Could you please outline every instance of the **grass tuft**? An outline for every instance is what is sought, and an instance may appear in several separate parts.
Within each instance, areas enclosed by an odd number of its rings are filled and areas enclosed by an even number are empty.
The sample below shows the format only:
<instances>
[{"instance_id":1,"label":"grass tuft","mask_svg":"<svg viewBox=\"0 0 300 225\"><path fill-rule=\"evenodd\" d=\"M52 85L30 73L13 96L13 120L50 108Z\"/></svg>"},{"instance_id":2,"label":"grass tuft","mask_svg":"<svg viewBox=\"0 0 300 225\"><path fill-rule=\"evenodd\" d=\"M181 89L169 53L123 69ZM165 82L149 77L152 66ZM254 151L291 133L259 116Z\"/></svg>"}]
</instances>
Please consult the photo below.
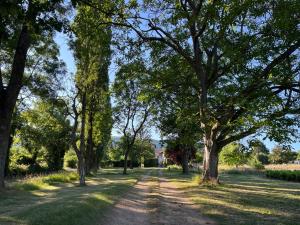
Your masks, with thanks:
<instances>
[{"instance_id":1,"label":"grass tuft","mask_svg":"<svg viewBox=\"0 0 300 225\"><path fill-rule=\"evenodd\" d=\"M69 183L78 180L79 178L78 174L74 172L60 172L62 173L57 173L49 175L43 178L42 177L42 182L50 184L61 183Z\"/></svg>"}]
</instances>

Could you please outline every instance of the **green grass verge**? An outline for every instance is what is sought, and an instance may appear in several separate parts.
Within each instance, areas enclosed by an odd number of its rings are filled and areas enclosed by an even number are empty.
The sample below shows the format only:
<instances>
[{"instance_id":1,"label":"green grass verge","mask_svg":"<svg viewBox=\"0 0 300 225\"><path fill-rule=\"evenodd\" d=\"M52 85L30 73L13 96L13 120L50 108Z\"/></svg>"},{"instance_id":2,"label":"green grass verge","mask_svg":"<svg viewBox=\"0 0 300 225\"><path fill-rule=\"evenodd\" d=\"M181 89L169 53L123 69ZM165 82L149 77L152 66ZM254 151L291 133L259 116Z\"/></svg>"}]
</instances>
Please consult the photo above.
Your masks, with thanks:
<instances>
[{"instance_id":1,"label":"green grass verge","mask_svg":"<svg viewBox=\"0 0 300 225\"><path fill-rule=\"evenodd\" d=\"M106 169L93 176L87 178L87 186L83 187L79 187L77 182L74 181L75 177L74 173L62 173L54 174L44 177L37 177L11 184L9 189L0 194L0 225L86 225L101 224L101 219L107 208L115 203L129 188L135 184L137 179L146 172L139 169L130 170L128 175L121 175L121 169Z\"/></svg>"},{"instance_id":2,"label":"green grass verge","mask_svg":"<svg viewBox=\"0 0 300 225\"><path fill-rule=\"evenodd\" d=\"M64 171L65 172L54 173L49 175L41 176L36 176L31 178L27 178L20 180L15 181L9 184L9 187L14 189L26 191L30 191L46 189L55 189L55 188L54 184L63 183L67 183L74 182L78 180L78 176L77 173Z\"/></svg>"},{"instance_id":3,"label":"green grass verge","mask_svg":"<svg viewBox=\"0 0 300 225\"><path fill-rule=\"evenodd\" d=\"M222 173L220 177L221 185L217 186L199 186L200 176L193 174L186 176L174 171L165 170L164 175L178 187L185 191L186 193L200 208L199 213L200 213L215 220L218 224L223 225L293 225L300 224L300 184L291 182L269 179L264 176L249 174L238 174Z\"/></svg>"}]
</instances>

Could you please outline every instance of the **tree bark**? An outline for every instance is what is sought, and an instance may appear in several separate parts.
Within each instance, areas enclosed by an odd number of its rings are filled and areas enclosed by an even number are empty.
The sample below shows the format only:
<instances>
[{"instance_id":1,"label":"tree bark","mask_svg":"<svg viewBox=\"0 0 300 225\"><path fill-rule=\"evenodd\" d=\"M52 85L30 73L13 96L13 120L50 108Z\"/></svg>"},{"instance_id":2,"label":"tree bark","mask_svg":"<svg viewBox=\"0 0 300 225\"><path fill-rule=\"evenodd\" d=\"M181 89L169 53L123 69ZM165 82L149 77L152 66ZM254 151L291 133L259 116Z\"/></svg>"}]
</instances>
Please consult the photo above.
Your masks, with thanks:
<instances>
[{"instance_id":1,"label":"tree bark","mask_svg":"<svg viewBox=\"0 0 300 225\"><path fill-rule=\"evenodd\" d=\"M188 164L189 160L189 149L185 147L184 146L182 157L182 170L183 174L189 174L189 168Z\"/></svg>"},{"instance_id":2,"label":"tree bark","mask_svg":"<svg viewBox=\"0 0 300 225\"><path fill-rule=\"evenodd\" d=\"M83 154L82 153L78 153L80 154L77 154L78 160L78 167L77 171L78 170L80 186L84 186L86 185L85 180L86 173L85 168L85 158Z\"/></svg>"},{"instance_id":3,"label":"tree bark","mask_svg":"<svg viewBox=\"0 0 300 225\"><path fill-rule=\"evenodd\" d=\"M30 44L30 37L27 25L24 24L20 33L19 38L17 43L13 61L10 79L7 88L1 91L0 101L0 188L4 188L5 185L4 180L5 167L7 158L7 151L9 143L11 124L13 112L22 84L27 54Z\"/></svg>"},{"instance_id":4,"label":"tree bark","mask_svg":"<svg viewBox=\"0 0 300 225\"><path fill-rule=\"evenodd\" d=\"M202 183L208 183L219 184L218 171L218 150L216 141L211 139L211 138L204 137L205 148L204 149L203 169L203 172Z\"/></svg>"},{"instance_id":5,"label":"tree bark","mask_svg":"<svg viewBox=\"0 0 300 225\"><path fill-rule=\"evenodd\" d=\"M9 161L10 150L13 143L14 137L14 133L13 131L11 135L10 133L9 139L9 143L8 144L6 156L5 169L4 175L6 178L9 174L9 169L10 159Z\"/></svg>"},{"instance_id":6,"label":"tree bark","mask_svg":"<svg viewBox=\"0 0 300 225\"><path fill-rule=\"evenodd\" d=\"M103 151L104 147L102 143L98 145L96 149L96 157L94 163L93 170L94 168L95 172L100 168L101 155Z\"/></svg>"},{"instance_id":7,"label":"tree bark","mask_svg":"<svg viewBox=\"0 0 300 225\"><path fill-rule=\"evenodd\" d=\"M131 152L130 161L130 169L133 169L133 154Z\"/></svg>"},{"instance_id":8,"label":"tree bark","mask_svg":"<svg viewBox=\"0 0 300 225\"><path fill-rule=\"evenodd\" d=\"M128 149L125 153L124 161L124 165L123 172L124 175L127 174L127 167L128 153L129 152Z\"/></svg>"},{"instance_id":9,"label":"tree bark","mask_svg":"<svg viewBox=\"0 0 300 225\"><path fill-rule=\"evenodd\" d=\"M95 158L95 154L93 151L94 147L93 142L93 113L91 109L89 110L88 119L88 135L87 140L86 157L86 163L85 161L86 167L86 174L90 174L91 170L93 167L95 163L94 162Z\"/></svg>"},{"instance_id":10,"label":"tree bark","mask_svg":"<svg viewBox=\"0 0 300 225\"><path fill-rule=\"evenodd\" d=\"M80 179L80 184L81 186L85 185L86 168L85 161L85 153L86 149L85 138L85 133L86 115L86 93L85 91L82 95L82 100L81 105L82 103L81 121L80 138L80 144L79 153L77 154L78 158L78 167Z\"/></svg>"},{"instance_id":11,"label":"tree bark","mask_svg":"<svg viewBox=\"0 0 300 225\"><path fill-rule=\"evenodd\" d=\"M6 119L2 117L0 120L0 189L5 187L4 178L5 172L5 168L7 156L7 151L9 143L9 137L10 123L9 125L8 121L2 121Z\"/></svg>"}]
</instances>

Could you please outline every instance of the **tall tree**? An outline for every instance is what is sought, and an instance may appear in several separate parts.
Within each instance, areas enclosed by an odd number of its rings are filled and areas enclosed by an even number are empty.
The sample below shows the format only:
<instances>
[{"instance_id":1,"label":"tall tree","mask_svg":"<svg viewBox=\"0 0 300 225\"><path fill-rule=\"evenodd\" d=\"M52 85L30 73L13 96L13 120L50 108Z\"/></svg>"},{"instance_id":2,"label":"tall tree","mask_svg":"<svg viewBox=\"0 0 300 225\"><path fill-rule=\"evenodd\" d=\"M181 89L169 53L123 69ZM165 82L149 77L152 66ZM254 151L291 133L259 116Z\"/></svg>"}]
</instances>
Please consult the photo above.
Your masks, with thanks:
<instances>
[{"instance_id":1,"label":"tall tree","mask_svg":"<svg viewBox=\"0 0 300 225\"><path fill-rule=\"evenodd\" d=\"M26 1L22 0L6 1L7 0L1 2L0 7L0 40L1 50L8 50L13 52L13 56L8 68L9 75L5 81L0 71L0 188L4 188L4 173L7 155L12 117L13 113L20 90L22 86L24 71L29 48L33 45L40 35L53 35L53 31L61 29L64 17L61 17L60 14L65 12L65 8L62 0L46 1Z\"/></svg>"},{"instance_id":2,"label":"tall tree","mask_svg":"<svg viewBox=\"0 0 300 225\"><path fill-rule=\"evenodd\" d=\"M299 54L296 54L300 45L299 38L299 2L295 0L266 2L261 0L249 1L182 0L174 1L150 0L152 1L129 1L126 7L122 6L122 10L114 15L112 24L129 28L136 33L138 38L148 42L158 42L169 47L169 53L175 52L189 65L197 78L194 90L197 94L198 114L198 122L203 142L205 147L203 181L218 183L218 159L221 149L228 144L254 133L264 128L273 139L281 139L295 133L294 126L298 119L292 115L299 112L299 85L298 81L299 69Z\"/></svg>"},{"instance_id":3,"label":"tall tree","mask_svg":"<svg viewBox=\"0 0 300 225\"><path fill-rule=\"evenodd\" d=\"M151 104L143 86L143 78L147 77L148 74L144 64L138 61L135 61L120 68L116 76L115 82L113 88L115 98L114 117L114 123L116 128L122 133L124 140L124 167L123 174L127 174L127 163L128 157L131 152L134 145L137 137L140 132L144 129L146 124L150 118Z\"/></svg>"},{"instance_id":4,"label":"tall tree","mask_svg":"<svg viewBox=\"0 0 300 225\"><path fill-rule=\"evenodd\" d=\"M267 164L269 161L269 157L268 159L269 154L269 150L262 141L255 139L254 140L250 140L249 146L250 148L250 156L252 159L253 160L262 164Z\"/></svg>"},{"instance_id":5,"label":"tall tree","mask_svg":"<svg viewBox=\"0 0 300 225\"><path fill-rule=\"evenodd\" d=\"M196 149L190 142L188 143L183 142L182 139L178 138L179 139L168 140L167 143L167 147L165 151L165 154L168 159L171 159L172 162L181 165L183 174L188 174L189 172L189 164L190 160L195 159L196 155Z\"/></svg>"},{"instance_id":6,"label":"tall tree","mask_svg":"<svg viewBox=\"0 0 300 225\"><path fill-rule=\"evenodd\" d=\"M110 18L105 16L100 18L95 9L85 5L79 5L77 8L77 14L72 25L72 29L76 38L71 44L75 56L77 69L75 81L78 92L79 101L81 106L81 111L76 111L77 119L81 119L80 128L80 147L78 148L76 144L76 139L72 140L75 142L73 146L78 157L78 167L80 174L80 183L84 186L84 178L85 174L90 172L91 169L98 169L100 154L108 143L110 136L112 124L109 91L109 87L108 68L110 64L111 50L110 51L111 37L111 32L110 27L104 26L98 30L98 24L102 21L106 22Z\"/></svg>"},{"instance_id":7,"label":"tall tree","mask_svg":"<svg viewBox=\"0 0 300 225\"><path fill-rule=\"evenodd\" d=\"M292 151L290 148L279 146L275 146L272 150L271 154L269 156L271 163L278 164L287 163L296 159L297 157L297 153Z\"/></svg>"},{"instance_id":8,"label":"tall tree","mask_svg":"<svg viewBox=\"0 0 300 225\"><path fill-rule=\"evenodd\" d=\"M177 149L180 163L183 169L183 173L189 173L188 161L192 158L195 143L199 141L200 130L195 123L197 119L197 112L198 108L196 103L197 97L195 93L193 93L193 82L195 82L195 77L190 69L181 58L176 55L166 55L164 51L167 49L162 46L152 44L151 58L153 62L153 69L152 74L149 80L149 85L156 87L152 90L152 98L155 98L156 108L156 118L158 121L158 127L165 138L169 140L169 146L173 154ZM187 78L187 74L189 74L188 79Z\"/></svg>"}]
</instances>

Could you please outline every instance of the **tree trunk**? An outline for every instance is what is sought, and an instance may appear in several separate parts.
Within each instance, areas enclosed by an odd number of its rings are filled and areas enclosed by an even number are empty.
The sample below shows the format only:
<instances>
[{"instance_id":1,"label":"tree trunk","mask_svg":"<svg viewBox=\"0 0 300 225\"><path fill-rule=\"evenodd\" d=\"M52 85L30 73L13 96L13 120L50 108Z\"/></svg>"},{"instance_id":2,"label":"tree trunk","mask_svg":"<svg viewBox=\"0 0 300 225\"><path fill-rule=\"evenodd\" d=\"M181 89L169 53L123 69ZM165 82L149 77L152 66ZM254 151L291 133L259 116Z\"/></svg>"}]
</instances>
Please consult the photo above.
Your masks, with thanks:
<instances>
[{"instance_id":1,"label":"tree trunk","mask_svg":"<svg viewBox=\"0 0 300 225\"><path fill-rule=\"evenodd\" d=\"M77 170L78 170L80 186L84 186L86 185L85 180L86 173L85 168L86 167L85 162L84 155L81 153L77 155L78 159L78 166Z\"/></svg>"},{"instance_id":2,"label":"tree trunk","mask_svg":"<svg viewBox=\"0 0 300 225\"><path fill-rule=\"evenodd\" d=\"M104 149L104 148L103 144L99 144L96 149L96 157L94 166L94 170L97 171L100 167L101 156Z\"/></svg>"},{"instance_id":3,"label":"tree trunk","mask_svg":"<svg viewBox=\"0 0 300 225\"><path fill-rule=\"evenodd\" d=\"M132 158L133 154L131 154L130 159L130 169L133 169L133 156Z\"/></svg>"},{"instance_id":4,"label":"tree trunk","mask_svg":"<svg viewBox=\"0 0 300 225\"><path fill-rule=\"evenodd\" d=\"M82 96L82 100L81 102L82 106L81 119L80 140L80 145L78 157L78 170L80 178L80 185L85 185L86 168L85 161L86 146L85 141L85 132L86 114L86 92L84 92Z\"/></svg>"},{"instance_id":5,"label":"tree trunk","mask_svg":"<svg viewBox=\"0 0 300 225\"><path fill-rule=\"evenodd\" d=\"M9 169L10 159L9 161L10 150L13 143L14 137L14 131L13 134L12 133L9 137L9 141L6 154L5 170L4 175L6 178L9 174Z\"/></svg>"},{"instance_id":6,"label":"tree trunk","mask_svg":"<svg viewBox=\"0 0 300 225\"><path fill-rule=\"evenodd\" d=\"M5 120L6 119L2 117L0 120L0 189L4 188L5 186L4 180L5 174L5 169L7 157L7 151L9 143L9 124L4 121L3 122L3 118Z\"/></svg>"},{"instance_id":7,"label":"tree trunk","mask_svg":"<svg viewBox=\"0 0 300 225\"><path fill-rule=\"evenodd\" d=\"M4 177L6 161L10 135L11 124L13 112L22 84L27 54L30 44L30 37L27 25L24 24L20 33L15 52L12 67L10 79L7 87L5 90L1 90L0 95L0 142L0 188L4 188Z\"/></svg>"},{"instance_id":8,"label":"tree trunk","mask_svg":"<svg viewBox=\"0 0 300 225\"><path fill-rule=\"evenodd\" d=\"M204 140L205 146L204 150L203 169L203 174L202 183L210 183L217 184L219 183L218 172L218 150L217 146L216 141L211 139L212 138L206 138L205 136Z\"/></svg>"},{"instance_id":9,"label":"tree trunk","mask_svg":"<svg viewBox=\"0 0 300 225\"><path fill-rule=\"evenodd\" d=\"M124 161L124 165L123 174L127 174L127 165L128 153L128 149L125 154Z\"/></svg>"},{"instance_id":10,"label":"tree trunk","mask_svg":"<svg viewBox=\"0 0 300 225\"><path fill-rule=\"evenodd\" d=\"M188 174L189 172L189 168L188 164L189 160L189 148L188 150L185 146L183 150L182 161L182 170L183 174Z\"/></svg>"},{"instance_id":11,"label":"tree trunk","mask_svg":"<svg viewBox=\"0 0 300 225\"><path fill-rule=\"evenodd\" d=\"M95 157L95 155L93 151L94 148L93 143L93 113L91 107L88 116L88 135L87 140L86 157L86 163L85 161L86 167L86 173L89 174L90 174L91 169L93 168Z\"/></svg>"}]
</instances>

